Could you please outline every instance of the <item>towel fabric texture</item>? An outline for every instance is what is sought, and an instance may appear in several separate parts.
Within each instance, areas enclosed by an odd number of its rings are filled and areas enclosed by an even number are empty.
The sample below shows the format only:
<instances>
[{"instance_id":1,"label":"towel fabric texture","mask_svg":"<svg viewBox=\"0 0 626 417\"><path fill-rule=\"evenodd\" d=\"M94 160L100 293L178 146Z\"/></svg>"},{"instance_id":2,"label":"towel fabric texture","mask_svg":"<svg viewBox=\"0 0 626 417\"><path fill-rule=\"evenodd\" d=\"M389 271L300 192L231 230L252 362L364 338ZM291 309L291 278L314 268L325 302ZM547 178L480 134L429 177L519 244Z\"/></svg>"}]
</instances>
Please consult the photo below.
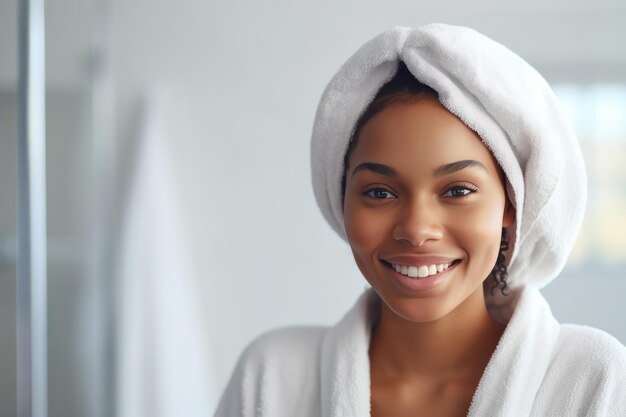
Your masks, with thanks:
<instances>
[{"instance_id":1,"label":"towel fabric texture","mask_svg":"<svg viewBox=\"0 0 626 417\"><path fill-rule=\"evenodd\" d=\"M344 155L357 121L382 86L393 77L401 60L418 80L437 91L441 104L477 133L503 169L507 179L507 192L516 208L516 223L509 228L512 244L507 255L509 297L497 292L485 294L489 315L507 327L482 376L469 411L469 416L626 416L626 348L604 331L584 326L557 323L539 289L560 274L581 227L587 196L587 180L582 155L572 128L548 83L525 61L505 47L470 28L440 24L430 24L418 28L396 27L369 40L342 66L323 92L314 121L311 146L312 179L315 196L324 216L336 233L347 241L342 210L341 182ZM215 416L309 416L364 417L370 415L370 375L368 355L372 312L381 299L369 289L343 319L333 327L301 327L272 331L255 340L241 356Z\"/></svg>"}]
</instances>

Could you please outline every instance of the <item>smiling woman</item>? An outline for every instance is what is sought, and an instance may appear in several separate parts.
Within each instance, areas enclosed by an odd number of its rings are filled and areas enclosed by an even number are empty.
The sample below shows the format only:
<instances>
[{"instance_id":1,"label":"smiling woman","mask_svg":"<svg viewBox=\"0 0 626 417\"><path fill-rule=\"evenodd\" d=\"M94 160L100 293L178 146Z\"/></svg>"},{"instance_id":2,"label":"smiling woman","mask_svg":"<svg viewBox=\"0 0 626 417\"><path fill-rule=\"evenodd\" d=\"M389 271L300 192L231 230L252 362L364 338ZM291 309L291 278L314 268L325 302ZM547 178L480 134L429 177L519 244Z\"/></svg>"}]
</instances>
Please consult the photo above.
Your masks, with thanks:
<instances>
[{"instance_id":1,"label":"smiling woman","mask_svg":"<svg viewBox=\"0 0 626 417\"><path fill-rule=\"evenodd\" d=\"M581 153L571 128L549 86L534 69L509 50L471 29L434 23L416 29L396 27L365 43L341 68L324 92L317 111L312 140L313 185L318 204L330 226L349 244L359 270L370 285L346 316L333 327L297 327L270 331L252 342L242 355L215 416L480 416L625 415L626 348L609 334L589 327L557 323L539 289L558 275L579 231L586 201L586 175Z\"/></svg>"},{"instance_id":2,"label":"smiling woman","mask_svg":"<svg viewBox=\"0 0 626 417\"><path fill-rule=\"evenodd\" d=\"M442 404L450 405L452 416L467 410L484 369L504 330L504 326L489 316L483 293L483 283L494 267L500 248L502 229L513 225L515 211L506 198L501 169L478 135L443 107L433 95L422 95L389 104L363 123L347 157L344 214L346 233L359 270L383 301L380 317L373 330L370 349L372 397L372 415L391 415L430 410L429 415L443 414ZM438 395L435 391L459 378L467 381L466 387ZM400 402L396 391L390 387L399 385L416 394ZM401 64L390 84L409 75L405 65Z\"/></svg>"}]
</instances>

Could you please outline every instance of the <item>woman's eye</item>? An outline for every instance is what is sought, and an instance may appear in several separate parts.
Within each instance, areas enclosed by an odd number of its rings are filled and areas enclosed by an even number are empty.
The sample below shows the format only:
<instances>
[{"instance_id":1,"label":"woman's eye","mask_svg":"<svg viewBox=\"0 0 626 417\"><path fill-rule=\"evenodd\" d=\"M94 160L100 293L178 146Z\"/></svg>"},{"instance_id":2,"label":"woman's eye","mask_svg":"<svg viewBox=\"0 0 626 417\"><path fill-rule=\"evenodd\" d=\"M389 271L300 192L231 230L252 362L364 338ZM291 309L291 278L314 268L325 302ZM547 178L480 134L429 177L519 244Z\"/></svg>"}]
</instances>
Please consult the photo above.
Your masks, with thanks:
<instances>
[{"instance_id":1,"label":"woman's eye","mask_svg":"<svg viewBox=\"0 0 626 417\"><path fill-rule=\"evenodd\" d=\"M460 198L465 197L472 193L477 191L479 189L467 186L456 186L451 188L442 196L447 196L455 198Z\"/></svg>"},{"instance_id":2,"label":"woman's eye","mask_svg":"<svg viewBox=\"0 0 626 417\"><path fill-rule=\"evenodd\" d=\"M365 192L364 195L366 195L376 199L388 199L395 198L395 195L388 191L384 189L380 188L375 188Z\"/></svg>"}]
</instances>

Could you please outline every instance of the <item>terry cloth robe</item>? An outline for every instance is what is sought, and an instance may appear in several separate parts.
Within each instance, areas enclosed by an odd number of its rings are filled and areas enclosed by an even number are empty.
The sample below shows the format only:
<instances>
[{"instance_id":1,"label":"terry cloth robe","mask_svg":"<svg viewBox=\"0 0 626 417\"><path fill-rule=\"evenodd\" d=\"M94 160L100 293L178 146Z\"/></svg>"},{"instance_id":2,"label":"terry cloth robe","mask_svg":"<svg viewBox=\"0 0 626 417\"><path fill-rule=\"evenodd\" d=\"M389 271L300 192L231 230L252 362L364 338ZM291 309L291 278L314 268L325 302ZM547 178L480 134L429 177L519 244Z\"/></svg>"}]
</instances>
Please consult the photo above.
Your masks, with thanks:
<instances>
[{"instance_id":1,"label":"terry cloth robe","mask_svg":"<svg viewBox=\"0 0 626 417\"><path fill-rule=\"evenodd\" d=\"M476 417L493 416L583 416L626 417L626 348L615 338L602 330L580 325L558 323L537 287L527 286L510 293L514 307L503 335L486 368L474 394L468 416ZM354 307L334 327L294 327L275 330L264 334L251 343L241 356L214 417L370 417L370 372L368 351L372 326L381 302L377 294L370 288L358 300Z\"/></svg>"}]
</instances>

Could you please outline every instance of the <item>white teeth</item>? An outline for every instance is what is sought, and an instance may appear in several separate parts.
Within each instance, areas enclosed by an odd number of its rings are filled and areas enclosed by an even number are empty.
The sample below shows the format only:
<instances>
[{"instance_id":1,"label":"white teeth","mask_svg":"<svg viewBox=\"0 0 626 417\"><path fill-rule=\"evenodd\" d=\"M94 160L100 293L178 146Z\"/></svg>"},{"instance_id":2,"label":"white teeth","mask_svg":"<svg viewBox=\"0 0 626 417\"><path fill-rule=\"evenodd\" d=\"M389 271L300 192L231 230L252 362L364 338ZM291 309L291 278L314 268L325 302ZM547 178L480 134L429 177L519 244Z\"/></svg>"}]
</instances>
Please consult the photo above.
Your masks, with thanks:
<instances>
[{"instance_id":1,"label":"white teeth","mask_svg":"<svg viewBox=\"0 0 626 417\"><path fill-rule=\"evenodd\" d=\"M404 275L408 276L412 278L423 278L434 275L445 270L449 267L451 263L447 263L435 265L423 265L418 267L414 266L400 265L391 263L392 267L398 272Z\"/></svg>"},{"instance_id":2,"label":"white teeth","mask_svg":"<svg viewBox=\"0 0 626 417\"><path fill-rule=\"evenodd\" d=\"M420 278L424 278L428 276L429 274L429 268L426 266L420 266L418 272L418 277Z\"/></svg>"}]
</instances>

